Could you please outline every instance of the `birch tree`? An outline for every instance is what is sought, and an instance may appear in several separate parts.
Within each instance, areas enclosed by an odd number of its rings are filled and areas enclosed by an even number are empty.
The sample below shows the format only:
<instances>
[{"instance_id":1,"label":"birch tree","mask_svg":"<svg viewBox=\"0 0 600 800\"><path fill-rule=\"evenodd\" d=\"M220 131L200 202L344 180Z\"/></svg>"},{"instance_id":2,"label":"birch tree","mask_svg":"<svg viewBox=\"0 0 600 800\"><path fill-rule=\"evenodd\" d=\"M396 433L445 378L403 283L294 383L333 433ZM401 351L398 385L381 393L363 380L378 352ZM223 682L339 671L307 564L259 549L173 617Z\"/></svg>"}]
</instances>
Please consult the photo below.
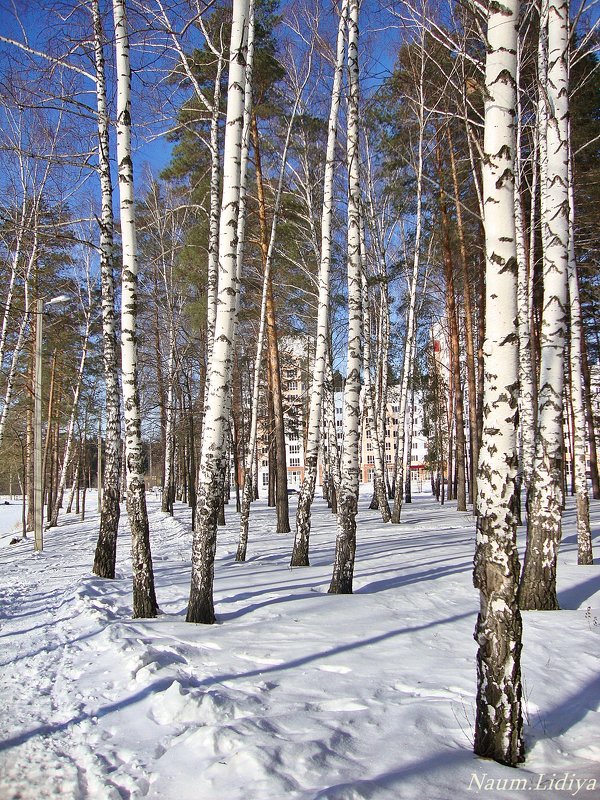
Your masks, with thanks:
<instances>
[{"instance_id":1,"label":"birch tree","mask_svg":"<svg viewBox=\"0 0 600 800\"><path fill-rule=\"evenodd\" d=\"M138 281L137 246L131 140L131 72L125 0L113 0L117 81L117 149L123 269L122 274L121 348L122 366L122 384L125 426L125 456L126 502L131 534L133 578L133 617L155 617L158 610L155 593L142 458L141 421L139 395L137 345L137 303Z\"/></svg>"},{"instance_id":2,"label":"birch tree","mask_svg":"<svg viewBox=\"0 0 600 800\"><path fill-rule=\"evenodd\" d=\"M583 330L577 268L575 255L574 214L575 210L572 163L572 159L569 134L569 238L568 261L568 289L570 325L569 348L570 388L573 413L573 447L572 458L576 498L578 557L578 565L593 565L592 541L590 527L589 504L589 496L586 471L586 425L583 391L582 352L581 342L584 334Z\"/></svg>"},{"instance_id":3,"label":"birch tree","mask_svg":"<svg viewBox=\"0 0 600 800\"><path fill-rule=\"evenodd\" d=\"M528 537L519 600L522 609L552 610L558 608L556 589L556 566L560 540L563 496L563 404L564 352L567 322L567 286L569 239L568 112L568 59L569 23L568 0L545 0L547 15L548 60L546 154L542 188L543 296L540 341L540 369L538 403L538 420L535 461L528 510Z\"/></svg>"},{"instance_id":4,"label":"birch tree","mask_svg":"<svg viewBox=\"0 0 600 800\"><path fill-rule=\"evenodd\" d=\"M104 46L104 34L98 0L92 0L92 13L94 33L94 48L96 87L98 144L98 169L101 193L100 242L100 259L102 302L102 336L106 418L104 470L99 534L94 558L93 573L101 577L110 578L115 577L117 535L120 516L120 492L119 483L121 464L121 427L115 313L113 192L110 162L110 124L107 97Z\"/></svg>"},{"instance_id":5,"label":"birch tree","mask_svg":"<svg viewBox=\"0 0 600 800\"><path fill-rule=\"evenodd\" d=\"M344 392L343 426L344 432L341 472L341 483L339 488L335 558L329 593L350 594L352 589L356 543L356 520L360 474L359 453L361 426L361 412L360 408L362 353L362 305L360 223L359 124L359 72L358 51L359 29L359 0L349 0L348 29L348 53L347 58L349 79L347 137L348 191L348 242L347 259L348 281L348 323L347 374Z\"/></svg>"},{"instance_id":6,"label":"birch tree","mask_svg":"<svg viewBox=\"0 0 600 800\"><path fill-rule=\"evenodd\" d=\"M245 85L245 67L247 50L248 0L234 0L229 61L226 129L224 147L223 185L219 235L219 274L214 346L209 364L207 403L203 432L198 488L196 521L192 549L192 576L187 618L188 622L212 624L215 620L213 596L214 564L216 545L217 524L227 463L227 432L229 420L224 414L231 389L235 321L239 289L239 280L237 270L238 220Z\"/></svg>"},{"instance_id":7,"label":"birch tree","mask_svg":"<svg viewBox=\"0 0 600 800\"><path fill-rule=\"evenodd\" d=\"M345 31L348 9L348 0L343 0L338 25L335 68L328 125L328 134L325 161L324 191L321 221L321 238L318 291L317 330L305 454L305 472L297 504L295 541L290 566L309 566L309 544L311 520L311 508L314 497L316 483L323 399L328 361L329 335L330 279L332 239L333 197L336 146L339 108L341 98L345 48Z\"/></svg>"},{"instance_id":8,"label":"birch tree","mask_svg":"<svg viewBox=\"0 0 600 800\"><path fill-rule=\"evenodd\" d=\"M486 273L484 365L484 419L477 487L478 518L473 582L480 592L480 606L475 633L477 644L477 699L474 749L477 754L513 766L523 760L520 662L522 625L517 600L519 564L516 542L517 521L514 510L514 496L517 467L518 341L517 330L517 271L514 208L515 118L515 80L519 6L518 0L509 0L501 6L494 6L488 11L483 177Z\"/></svg>"},{"instance_id":9,"label":"birch tree","mask_svg":"<svg viewBox=\"0 0 600 800\"><path fill-rule=\"evenodd\" d=\"M60 475L49 520L49 527L55 527L58 523L59 511L61 507L69 468L70 468L75 440L75 427L79 405L79 400L82 387L89 346L92 318L92 290L90 274L89 252L83 256L87 260L85 277L86 285L85 298L79 293L85 321L85 326L82 338L81 355L73 389L73 396Z\"/></svg>"},{"instance_id":10,"label":"birch tree","mask_svg":"<svg viewBox=\"0 0 600 800\"><path fill-rule=\"evenodd\" d=\"M418 280L421 257L421 246L423 211L424 142L426 121L425 96L425 30L422 26L419 52L419 64L415 70L416 84L416 95L415 109L418 125L418 137L416 171L416 188L415 235L412 268L407 283L409 301L399 401L399 422L396 449L395 481L394 488L394 502L391 519L392 523L398 524L400 520L404 485L404 462L406 431L405 423L410 377L412 366L413 344L416 334L416 323L415 314Z\"/></svg>"}]
</instances>

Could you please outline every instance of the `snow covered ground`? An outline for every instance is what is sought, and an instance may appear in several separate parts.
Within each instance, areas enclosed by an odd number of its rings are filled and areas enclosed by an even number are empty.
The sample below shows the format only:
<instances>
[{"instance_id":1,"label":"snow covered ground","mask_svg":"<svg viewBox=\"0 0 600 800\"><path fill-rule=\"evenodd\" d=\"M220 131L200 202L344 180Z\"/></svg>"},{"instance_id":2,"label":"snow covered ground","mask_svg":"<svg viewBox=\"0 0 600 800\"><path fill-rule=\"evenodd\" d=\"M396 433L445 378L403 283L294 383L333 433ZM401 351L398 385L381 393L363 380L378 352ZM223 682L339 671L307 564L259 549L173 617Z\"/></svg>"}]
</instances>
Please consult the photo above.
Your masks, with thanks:
<instances>
[{"instance_id":1,"label":"snow covered ground","mask_svg":"<svg viewBox=\"0 0 600 800\"><path fill-rule=\"evenodd\" d=\"M189 511L178 505L175 520L162 514L155 499L148 501L161 617L153 621L131 620L128 529L123 515L116 581L99 580L90 574L98 522L95 498L89 500L86 522L67 515L46 537L44 554L34 555L31 541L9 545L7 507L0 507L0 796L1 800L159 798L170 800L359 800L447 800L473 797L516 798L531 790L540 798L600 797L600 566L577 567L573 507L569 499L559 565L561 612L525 613L523 667L526 697L527 762L516 771L472 756L475 673L474 627L478 598L471 581L474 534L473 518L420 494L404 512L401 526L383 526L362 498L354 596L327 596L336 526L321 500L314 505L311 568L289 570L292 535L274 534L272 511L257 503L252 511L248 562L236 564L237 516L231 511L220 535L216 568L216 626L197 626L184 623L190 572ZM593 507L596 554L599 546L600 507Z\"/></svg>"}]
</instances>

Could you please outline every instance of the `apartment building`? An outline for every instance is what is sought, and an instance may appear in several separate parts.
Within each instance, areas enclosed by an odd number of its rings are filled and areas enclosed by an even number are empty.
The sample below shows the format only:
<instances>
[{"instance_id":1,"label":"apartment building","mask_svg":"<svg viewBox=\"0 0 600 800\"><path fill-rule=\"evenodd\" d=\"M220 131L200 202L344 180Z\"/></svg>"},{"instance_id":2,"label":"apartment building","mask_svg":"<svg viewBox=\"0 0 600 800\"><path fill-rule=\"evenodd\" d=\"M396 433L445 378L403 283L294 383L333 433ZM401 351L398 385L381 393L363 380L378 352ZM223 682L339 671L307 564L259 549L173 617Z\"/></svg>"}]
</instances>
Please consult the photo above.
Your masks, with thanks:
<instances>
[{"instance_id":1,"label":"apartment building","mask_svg":"<svg viewBox=\"0 0 600 800\"><path fill-rule=\"evenodd\" d=\"M311 351L313 342L300 338L284 340L281 349L281 364L286 436L286 452L289 490L299 490L303 479L305 466L304 441L306 424L309 408L309 396L312 374ZM411 474L417 492L425 477L428 442L424 433L425 413L421 395L415 394L412 437L406 436L406 445L410 444L410 458ZM385 459L389 480L393 479L395 469L399 420L399 408L398 391L393 386L389 391L386 416ZM361 483L372 483L374 468L374 444L369 427L364 419L361 440ZM263 428L259 434L258 490L261 497L265 497L268 491L269 479L269 470L267 432ZM343 392L335 392L334 405L336 436L340 449L343 443ZM319 485L321 482L321 468L319 467Z\"/></svg>"}]
</instances>

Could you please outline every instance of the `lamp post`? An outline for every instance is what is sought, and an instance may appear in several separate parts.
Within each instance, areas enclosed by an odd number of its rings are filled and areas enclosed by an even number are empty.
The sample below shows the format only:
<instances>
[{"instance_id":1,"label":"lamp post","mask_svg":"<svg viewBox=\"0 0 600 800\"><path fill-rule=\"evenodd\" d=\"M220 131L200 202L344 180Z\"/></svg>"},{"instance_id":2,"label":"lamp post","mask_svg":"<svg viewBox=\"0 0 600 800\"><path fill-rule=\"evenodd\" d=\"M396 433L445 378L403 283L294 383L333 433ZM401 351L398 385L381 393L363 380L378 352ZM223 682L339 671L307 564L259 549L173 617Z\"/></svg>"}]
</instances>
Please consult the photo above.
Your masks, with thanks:
<instances>
[{"instance_id":1,"label":"lamp post","mask_svg":"<svg viewBox=\"0 0 600 800\"><path fill-rule=\"evenodd\" d=\"M45 302L42 298L36 301L36 335L35 358L34 403L34 474L33 478L34 522L34 550L39 552L43 551L43 490L42 467L42 330L44 306L54 305L66 302L69 298L64 294Z\"/></svg>"}]
</instances>

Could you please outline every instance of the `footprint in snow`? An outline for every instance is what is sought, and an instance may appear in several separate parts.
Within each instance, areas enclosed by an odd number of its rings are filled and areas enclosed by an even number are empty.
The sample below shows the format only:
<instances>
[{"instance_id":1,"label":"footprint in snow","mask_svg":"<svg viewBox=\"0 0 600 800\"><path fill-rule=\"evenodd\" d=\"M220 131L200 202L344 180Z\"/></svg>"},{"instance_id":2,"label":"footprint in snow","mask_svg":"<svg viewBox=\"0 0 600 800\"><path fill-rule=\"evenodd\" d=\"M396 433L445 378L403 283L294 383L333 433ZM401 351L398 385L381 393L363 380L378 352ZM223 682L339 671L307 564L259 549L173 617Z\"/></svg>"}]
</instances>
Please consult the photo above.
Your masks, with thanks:
<instances>
[{"instance_id":1,"label":"footprint in snow","mask_svg":"<svg viewBox=\"0 0 600 800\"><path fill-rule=\"evenodd\" d=\"M318 710L322 711L338 713L339 712L346 712L368 710L368 706L355 701L351 698L340 698L333 700L325 701L318 703Z\"/></svg>"},{"instance_id":2,"label":"footprint in snow","mask_svg":"<svg viewBox=\"0 0 600 800\"><path fill-rule=\"evenodd\" d=\"M247 654L239 654L235 654L239 659L260 665L275 666L280 665L284 663L284 661L280 659L276 659L254 656Z\"/></svg>"},{"instance_id":3,"label":"footprint in snow","mask_svg":"<svg viewBox=\"0 0 600 800\"><path fill-rule=\"evenodd\" d=\"M318 665L317 668L321 671L340 674L347 674L352 672L351 668L345 666L331 665Z\"/></svg>"}]
</instances>

